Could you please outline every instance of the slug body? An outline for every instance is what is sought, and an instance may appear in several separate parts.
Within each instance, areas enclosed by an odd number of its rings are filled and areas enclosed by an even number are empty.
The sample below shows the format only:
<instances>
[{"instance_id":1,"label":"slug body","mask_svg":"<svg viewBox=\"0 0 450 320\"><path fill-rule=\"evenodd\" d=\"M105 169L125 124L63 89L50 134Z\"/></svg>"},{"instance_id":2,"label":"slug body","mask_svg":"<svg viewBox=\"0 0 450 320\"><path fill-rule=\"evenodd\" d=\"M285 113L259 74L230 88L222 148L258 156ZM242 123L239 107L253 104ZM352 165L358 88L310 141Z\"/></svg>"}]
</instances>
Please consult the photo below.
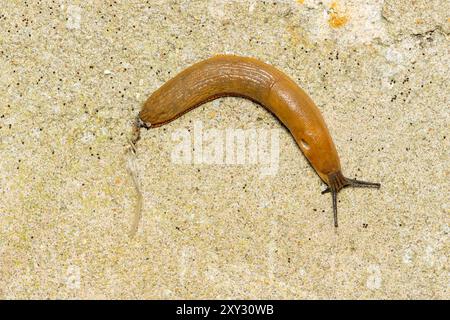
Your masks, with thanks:
<instances>
[{"instance_id":1,"label":"slug body","mask_svg":"<svg viewBox=\"0 0 450 320\"><path fill-rule=\"evenodd\" d=\"M311 99L294 81L285 74L272 66L255 59L229 55L219 55L198 63L186 69L165 84L151 95L145 103L139 115L145 125L155 127L163 125L179 117L190 110L206 102L225 96L235 96L247 98L263 106L276 116L289 130L303 153L320 177L330 187L326 191L331 191L333 195L333 205L335 209L335 225L337 226L336 194L342 188L350 185L357 186L370 186L379 187L379 184L368 183L345 178L342 174L339 157L332 139L320 111Z\"/></svg>"}]
</instances>

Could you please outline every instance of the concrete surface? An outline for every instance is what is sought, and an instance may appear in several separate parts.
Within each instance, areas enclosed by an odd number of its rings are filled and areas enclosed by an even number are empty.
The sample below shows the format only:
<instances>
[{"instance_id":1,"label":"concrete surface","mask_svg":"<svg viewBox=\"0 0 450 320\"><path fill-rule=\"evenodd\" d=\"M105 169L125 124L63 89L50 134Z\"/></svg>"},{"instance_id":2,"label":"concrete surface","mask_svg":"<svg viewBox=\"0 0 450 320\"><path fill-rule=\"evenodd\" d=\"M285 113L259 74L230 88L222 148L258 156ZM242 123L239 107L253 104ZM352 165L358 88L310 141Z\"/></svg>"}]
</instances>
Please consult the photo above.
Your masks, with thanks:
<instances>
[{"instance_id":1,"label":"concrete surface","mask_svg":"<svg viewBox=\"0 0 450 320\"><path fill-rule=\"evenodd\" d=\"M123 298L130 299L213 298L363 298L449 298L449 101L449 2L445 0L251 1L237 0L75 1L0 1L0 298ZM347 189L339 194L340 226L336 231L332 224L331 198L319 194L324 187L286 130L264 109L242 99L228 98L204 105L165 127L142 132L135 163L144 199L143 217L136 237L127 237L136 197L124 155L133 120L148 95L177 73L193 63L221 52L255 57L278 67L298 82L316 102L324 115L340 154L345 174L383 183L380 190ZM260 165L176 164L170 156L177 143L172 137L178 132L193 132L196 122L206 129L256 129L279 132L279 168L275 175L260 176Z\"/></svg>"}]
</instances>

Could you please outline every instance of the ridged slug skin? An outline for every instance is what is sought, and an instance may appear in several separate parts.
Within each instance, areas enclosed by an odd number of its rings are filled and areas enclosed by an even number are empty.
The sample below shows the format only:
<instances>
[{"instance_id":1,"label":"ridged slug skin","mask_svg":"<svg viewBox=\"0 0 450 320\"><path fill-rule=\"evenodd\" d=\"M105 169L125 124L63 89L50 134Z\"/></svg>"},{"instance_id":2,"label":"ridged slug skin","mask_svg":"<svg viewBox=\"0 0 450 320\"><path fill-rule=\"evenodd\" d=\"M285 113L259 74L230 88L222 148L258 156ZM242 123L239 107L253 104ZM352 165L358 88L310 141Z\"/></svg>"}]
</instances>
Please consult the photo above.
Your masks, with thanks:
<instances>
[{"instance_id":1,"label":"ridged slug skin","mask_svg":"<svg viewBox=\"0 0 450 320\"><path fill-rule=\"evenodd\" d=\"M177 118L193 108L220 97L229 96L237 96L247 98L261 104L276 116L290 131L301 150L324 182L330 185L329 176L341 171L339 158L334 144L319 110L309 96L290 78L285 74L272 66L255 59L230 55L218 55L189 67L167 82L147 99L139 116L142 121L152 127L163 125Z\"/></svg>"}]
</instances>

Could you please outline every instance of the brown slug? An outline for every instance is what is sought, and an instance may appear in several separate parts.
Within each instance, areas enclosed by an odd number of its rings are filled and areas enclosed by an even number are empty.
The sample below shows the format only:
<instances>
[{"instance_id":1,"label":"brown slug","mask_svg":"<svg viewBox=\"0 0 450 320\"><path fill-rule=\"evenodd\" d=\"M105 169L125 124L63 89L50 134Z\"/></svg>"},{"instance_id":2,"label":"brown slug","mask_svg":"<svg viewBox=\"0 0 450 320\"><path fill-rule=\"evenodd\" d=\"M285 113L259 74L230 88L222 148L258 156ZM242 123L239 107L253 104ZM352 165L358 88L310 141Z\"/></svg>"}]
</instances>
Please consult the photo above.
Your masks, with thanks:
<instances>
[{"instance_id":1,"label":"brown slug","mask_svg":"<svg viewBox=\"0 0 450 320\"><path fill-rule=\"evenodd\" d=\"M276 116L289 130L303 153L322 180L329 186L323 193L331 192L334 216L334 225L338 227L337 214L337 192L346 187L364 187L379 188L380 184L345 178L342 172L339 157L332 139L320 111L310 97L291 79L285 74L274 67L255 59L230 55L218 55L200 62L186 69L167 82L147 99L139 115L143 127L157 127L170 122L192 109L207 102L220 97L231 96L243 97L251 100L263 106Z\"/></svg>"}]
</instances>

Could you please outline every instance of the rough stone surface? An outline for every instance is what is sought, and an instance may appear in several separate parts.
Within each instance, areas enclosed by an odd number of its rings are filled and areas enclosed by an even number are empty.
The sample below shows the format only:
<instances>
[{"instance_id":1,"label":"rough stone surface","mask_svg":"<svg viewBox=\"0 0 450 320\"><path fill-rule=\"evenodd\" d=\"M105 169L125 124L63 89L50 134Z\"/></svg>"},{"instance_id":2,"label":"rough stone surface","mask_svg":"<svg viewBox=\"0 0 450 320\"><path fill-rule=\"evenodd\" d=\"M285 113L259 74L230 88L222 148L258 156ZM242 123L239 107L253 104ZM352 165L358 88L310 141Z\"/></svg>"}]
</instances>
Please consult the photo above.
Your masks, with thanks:
<instances>
[{"instance_id":1,"label":"rough stone surface","mask_svg":"<svg viewBox=\"0 0 450 320\"><path fill-rule=\"evenodd\" d=\"M0 298L427 298L448 298L449 135L449 2L445 0L253 1L194 0L110 1L0 1ZM143 217L137 235L132 240L128 236L136 195L126 167L124 154L132 123L147 95L188 65L218 53L231 53L255 57L279 67L299 83L316 102L323 113L339 151L345 174L383 183L380 190L348 189L339 194L340 228L333 228L330 197L320 195L323 186L289 135L268 112L248 101L231 97L204 105L164 127L142 132L136 160L144 201ZM178 129L192 130L197 120L207 129L280 129L280 158L278 174L261 178L259 165L176 165L170 158L176 142L171 138Z\"/></svg>"}]
</instances>

